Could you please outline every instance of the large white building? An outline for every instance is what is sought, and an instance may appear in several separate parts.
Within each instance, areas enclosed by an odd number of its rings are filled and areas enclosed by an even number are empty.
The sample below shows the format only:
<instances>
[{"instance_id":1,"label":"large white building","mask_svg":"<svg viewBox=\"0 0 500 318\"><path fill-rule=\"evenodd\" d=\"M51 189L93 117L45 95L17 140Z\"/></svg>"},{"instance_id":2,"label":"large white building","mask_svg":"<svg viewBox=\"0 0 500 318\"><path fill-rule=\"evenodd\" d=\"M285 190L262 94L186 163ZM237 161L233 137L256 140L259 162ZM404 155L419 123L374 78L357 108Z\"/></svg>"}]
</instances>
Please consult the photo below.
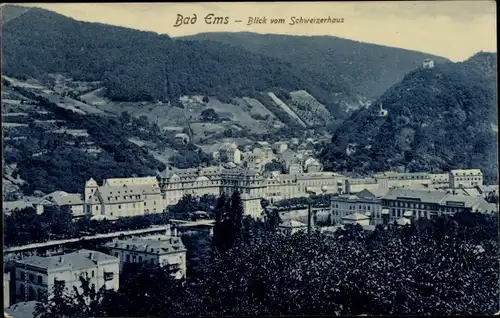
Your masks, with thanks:
<instances>
[{"instance_id":1,"label":"large white building","mask_svg":"<svg viewBox=\"0 0 500 318\"><path fill-rule=\"evenodd\" d=\"M190 194L194 196L213 195L219 196L224 193L229 196L236 191L241 192L244 205L245 214L260 217L261 212L260 199L265 198L273 202L284 199L304 197L314 193L319 194L345 193L345 177L336 173L325 172L287 174L275 173L265 176L251 169L237 168L226 169L220 166L193 169L173 169L169 168L159 174L160 186L165 196L167 205L175 205L183 196Z\"/></svg>"},{"instance_id":2,"label":"large white building","mask_svg":"<svg viewBox=\"0 0 500 318\"><path fill-rule=\"evenodd\" d=\"M277 173L271 174L267 179L266 198L272 202L274 202L285 199L302 197L306 197L312 194L341 194L345 192L345 177L339 174L331 172L315 172L313 173L281 174Z\"/></svg>"},{"instance_id":3,"label":"large white building","mask_svg":"<svg viewBox=\"0 0 500 318\"><path fill-rule=\"evenodd\" d=\"M105 244L105 247L109 249L110 253L120 260L121 269L125 263L148 263L160 266L168 266L176 271L174 277L178 279L186 277L186 249L180 237L162 235L158 235L153 237L139 238L135 238L123 240L117 240Z\"/></svg>"},{"instance_id":4,"label":"large white building","mask_svg":"<svg viewBox=\"0 0 500 318\"><path fill-rule=\"evenodd\" d=\"M116 178L104 180L103 185L99 187L95 180L91 178L85 185L84 196L85 194L85 212L87 215L109 217L111 218L135 216L156 213L162 213L165 208L164 197L162 194L156 177L145 177L143 178Z\"/></svg>"},{"instance_id":5,"label":"large white building","mask_svg":"<svg viewBox=\"0 0 500 318\"><path fill-rule=\"evenodd\" d=\"M372 225L382 224L382 207L381 200L376 197L361 197L357 195L350 195L346 194L346 195L331 196L331 217L335 224L344 224L344 218L355 213L365 215L369 220Z\"/></svg>"},{"instance_id":6,"label":"large white building","mask_svg":"<svg viewBox=\"0 0 500 318\"><path fill-rule=\"evenodd\" d=\"M15 295L16 301L44 300L48 297L52 297L55 284L59 284L63 286L71 292L73 291L73 287L81 288L81 284L80 277L90 280L90 286L94 286L98 290L103 286L107 289L118 289L119 285L119 259L115 257L96 251L86 250L79 250L79 251L58 256L45 257L33 256L20 260L14 261L15 281Z\"/></svg>"},{"instance_id":7,"label":"large white building","mask_svg":"<svg viewBox=\"0 0 500 318\"><path fill-rule=\"evenodd\" d=\"M431 219L446 214L452 214L464 211L487 213L494 212L493 208L481 197L457 195L442 191L420 190L397 188L392 188L382 199L382 207L389 209L389 222L393 222L398 219L405 216L405 213L411 212L411 216L415 219L424 218Z\"/></svg>"},{"instance_id":8,"label":"large white building","mask_svg":"<svg viewBox=\"0 0 500 318\"><path fill-rule=\"evenodd\" d=\"M451 170L449 174L450 188L470 188L479 187L483 185L483 175L480 169L470 169L466 170Z\"/></svg>"},{"instance_id":9,"label":"large white building","mask_svg":"<svg viewBox=\"0 0 500 318\"><path fill-rule=\"evenodd\" d=\"M265 178L254 170L242 168L235 168L227 169L220 166L214 166L202 168L176 169L169 168L159 174L160 184L161 189L165 196L167 205L175 205L185 195L190 194L194 196L213 195L219 196L223 194L228 196L232 195L235 191L255 197L263 198L265 196L266 182Z\"/></svg>"},{"instance_id":10,"label":"large white building","mask_svg":"<svg viewBox=\"0 0 500 318\"><path fill-rule=\"evenodd\" d=\"M395 187L401 187L405 186L407 187L428 185L432 184L432 174L428 173L422 173L418 172L414 173L407 173L387 172L376 174L373 176L376 180L380 187L390 188Z\"/></svg>"},{"instance_id":11,"label":"large white building","mask_svg":"<svg viewBox=\"0 0 500 318\"><path fill-rule=\"evenodd\" d=\"M241 196L244 213L244 214L249 216L255 219L261 219L262 217L262 209L261 202L262 196L259 196L247 194L242 194Z\"/></svg>"}]
</instances>

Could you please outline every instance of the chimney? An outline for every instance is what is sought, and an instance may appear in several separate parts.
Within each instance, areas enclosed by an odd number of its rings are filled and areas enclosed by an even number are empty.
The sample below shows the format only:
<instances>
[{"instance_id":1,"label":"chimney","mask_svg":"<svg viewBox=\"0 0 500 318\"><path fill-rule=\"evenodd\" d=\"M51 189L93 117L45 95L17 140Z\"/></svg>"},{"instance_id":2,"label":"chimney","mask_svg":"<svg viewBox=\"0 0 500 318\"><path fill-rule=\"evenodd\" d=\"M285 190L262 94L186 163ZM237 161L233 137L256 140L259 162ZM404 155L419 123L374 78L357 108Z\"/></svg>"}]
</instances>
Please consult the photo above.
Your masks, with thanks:
<instances>
[{"instance_id":1,"label":"chimney","mask_svg":"<svg viewBox=\"0 0 500 318\"><path fill-rule=\"evenodd\" d=\"M174 228L173 235L175 237L177 237L177 228Z\"/></svg>"},{"instance_id":2,"label":"chimney","mask_svg":"<svg viewBox=\"0 0 500 318\"><path fill-rule=\"evenodd\" d=\"M59 257L59 262L62 263L64 263L64 260L62 256Z\"/></svg>"}]
</instances>

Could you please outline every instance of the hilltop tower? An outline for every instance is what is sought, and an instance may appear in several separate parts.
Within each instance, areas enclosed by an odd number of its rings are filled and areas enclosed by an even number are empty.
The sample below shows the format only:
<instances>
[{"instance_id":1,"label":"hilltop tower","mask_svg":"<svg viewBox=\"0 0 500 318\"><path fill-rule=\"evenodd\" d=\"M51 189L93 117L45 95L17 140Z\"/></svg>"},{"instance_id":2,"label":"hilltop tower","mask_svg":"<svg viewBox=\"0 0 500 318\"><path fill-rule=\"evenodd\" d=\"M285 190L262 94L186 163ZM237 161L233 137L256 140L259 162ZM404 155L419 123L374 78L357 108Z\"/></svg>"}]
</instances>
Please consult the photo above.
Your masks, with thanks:
<instances>
[{"instance_id":1,"label":"hilltop tower","mask_svg":"<svg viewBox=\"0 0 500 318\"><path fill-rule=\"evenodd\" d=\"M386 117L388 115L388 111L387 110L383 108L382 103L379 104L380 108L378 112L379 117Z\"/></svg>"},{"instance_id":2,"label":"hilltop tower","mask_svg":"<svg viewBox=\"0 0 500 318\"><path fill-rule=\"evenodd\" d=\"M428 58L423 61L422 68L426 69L430 69L434 68L434 61L431 59Z\"/></svg>"}]
</instances>

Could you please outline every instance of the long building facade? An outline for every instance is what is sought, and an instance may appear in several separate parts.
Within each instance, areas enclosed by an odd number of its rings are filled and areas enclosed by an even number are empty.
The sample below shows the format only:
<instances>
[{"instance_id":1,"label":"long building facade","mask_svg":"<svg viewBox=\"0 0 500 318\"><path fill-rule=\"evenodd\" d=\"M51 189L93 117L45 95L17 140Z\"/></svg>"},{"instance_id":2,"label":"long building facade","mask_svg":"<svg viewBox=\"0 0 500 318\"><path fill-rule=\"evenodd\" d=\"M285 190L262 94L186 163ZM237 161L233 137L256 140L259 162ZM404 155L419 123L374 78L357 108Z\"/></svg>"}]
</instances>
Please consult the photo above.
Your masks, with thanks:
<instances>
[{"instance_id":1,"label":"long building facade","mask_svg":"<svg viewBox=\"0 0 500 318\"><path fill-rule=\"evenodd\" d=\"M432 219L445 214L450 215L464 211L485 213L492 212L487 210L489 205L482 197L475 197L459 195L455 195L444 191L415 190L400 188L392 188L382 199L382 207L389 209L389 222L392 222L404 216L405 213L410 213L412 218L417 219L423 218Z\"/></svg>"},{"instance_id":2,"label":"long building facade","mask_svg":"<svg viewBox=\"0 0 500 318\"><path fill-rule=\"evenodd\" d=\"M212 195L231 194L235 191L245 194L248 199L265 198L271 201L308 196L313 193L320 194L333 194L345 192L345 177L336 173L328 172L299 173L291 174L272 173L266 176L254 170L238 168L228 169L220 166L194 169L167 169L159 174L160 187L166 198L166 205L174 205L186 194L201 196L205 194Z\"/></svg>"},{"instance_id":3,"label":"long building facade","mask_svg":"<svg viewBox=\"0 0 500 318\"><path fill-rule=\"evenodd\" d=\"M314 194L327 194L336 195L360 193L364 190L375 191L400 187L437 189L450 187L450 183L456 184L455 179L462 178L463 171L437 174L433 173L404 173L388 172L377 174L370 178L349 178L333 172L300 172L283 174L278 172L262 173L249 168L226 168L221 165L217 166L183 169L178 169L169 167L155 177L133 178L118 178L104 180L103 185L99 186L95 180L91 179L85 184L84 202L86 215L106 217L110 218L132 216L164 212L168 206L177 204L184 196L189 194L195 196L212 195L219 196L223 194L230 195L236 191L241 192L246 214L256 218L261 216L260 199L264 198L272 202L276 202L285 199L304 197ZM480 170L469 170L465 172L475 176L466 178L479 178ZM331 216L340 221L344 213L343 207L338 207L339 214ZM374 214L375 222L381 222L378 214ZM477 184L483 184L481 179Z\"/></svg>"}]
</instances>

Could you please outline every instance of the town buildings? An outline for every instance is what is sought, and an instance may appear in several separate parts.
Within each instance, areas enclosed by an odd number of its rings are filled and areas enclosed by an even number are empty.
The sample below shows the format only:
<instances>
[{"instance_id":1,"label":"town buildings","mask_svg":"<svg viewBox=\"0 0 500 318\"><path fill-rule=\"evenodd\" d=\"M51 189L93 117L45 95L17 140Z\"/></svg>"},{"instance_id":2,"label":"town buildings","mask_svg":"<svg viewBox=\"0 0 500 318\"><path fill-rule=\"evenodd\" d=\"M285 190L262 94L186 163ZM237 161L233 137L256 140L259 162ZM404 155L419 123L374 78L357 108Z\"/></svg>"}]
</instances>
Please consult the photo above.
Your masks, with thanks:
<instances>
[{"instance_id":1,"label":"town buildings","mask_svg":"<svg viewBox=\"0 0 500 318\"><path fill-rule=\"evenodd\" d=\"M155 177L145 177L141 178L116 178L104 180L103 185L99 187L96 181L92 178L86 182L84 191L85 201L85 214L90 215L110 216L110 218L134 216L155 213L161 213L165 210L164 198L160 190L159 184Z\"/></svg>"},{"instance_id":2,"label":"town buildings","mask_svg":"<svg viewBox=\"0 0 500 318\"><path fill-rule=\"evenodd\" d=\"M212 166L203 168L177 169L168 167L165 171L159 173L159 183L161 190L164 194L167 205L174 205L185 195L190 194L194 196L213 195L219 196L223 194L230 196L236 191L253 196L264 197L266 185L264 177L255 171L250 169L240 168L227 169L221 166Z\"/></svg>"},{"instance_id":3,"label":"town buildings","mask_svg":"<svg viewBox=\"0 0 500 318\"><path fill-rule=\"evenodd\" d=\"M460 188L467 189L479 187L483 184L483 180L481 170L477 169L472 169L468 170L453 170L448 173L436 173L416 172L408 173L388 172L378 173L369 178L347 178L347 192L353 194L361 191L365 189L372 190L379 188L391 188L398 187L417 188L434 190L439 189Z\"/></svg>"},{"instance_id":4,"label":"town buildings","mask_svg":"<svg viewBox=\"0 0 500 318\"><path fill-rule=\"evenodd\" d=\"M227 169L220 166L195 169L168 169L159 174L161 188L165 195L168 205L174 205L186 194L197 196L208 194L219 196L223 193L230 195L237 190L243 194L247 194L246 198L254 200L265 198L271 201L308 196L313 193L322 194L345 193L345 176L330 172L323 172L288 174L283 174L276 172L266 176L250 169L239 168Z\"/></svg>"},{"instance_id":5,"label":"town buildings","mask_svg":"<svg viewBox=\"0 0 500 318\"><path fill-rule=\"evenodd\" d=\"M81 288L81 284L80 277L90 280L90 285L95 287L98 291L103 285L106 289L118 289L119 285L119 259L115 257L99 252L84 249L75 252L58 256L45 257L33 256L14 261L15 298L17 303L19 301L42 300L53 295L53 290L56 285L60 285L72 291L74 287Z\"/></svg>"},{"instance_id":6,"label":"town buildings","mask_svg":"<svg viewBox=\"0 0 500 318\"><path fill-rule=\"evenodd\" d=\"M449 174L449 182L451 188L472 188L483 185L483 176L481 170L477 169L470 169L466 170L451 170Z\"/></svg>"},{"instance_id":7,"label":"town buildings","mask_svg":"<svg viewBox=\"0 0 500 318\"><path fill-rule=\"evenodd\" d=\"M234 144L227 144L222 147L219 151L220 157L225 157L229 163L230 162L237 164L241 164L241 151L237 148L236 144L232 143Z\"/></svg>"},{"instance_id":8,"label":"town buildings","mask_svg":"<svg viewBox=\"0 0 500 318\"><path fill-rule=\"evenodd\" d=\"M432 184L432 175L429 173L407 173L387 172L383 172L385 173L376 174L372 177L376 180L380 187L390 188L394 187L398 187L409 186L407 187L428 185Z\"/></svg>"},{"instance_id":9,"label":"town buildings","mask_svg":"<svg viewBox=\"0 0 500 318\"><path fill-rule=\"evenodd\" d=\"M274 173L269 176L266 181L266 198L272 202L291 198L306 197L312 194L341 194L345 192L345 177L339 174L331 172L316 172L312 173L306 173L286 174Z\"/></svg>"},{"instance_id":10,"label":"town buildings","mask_svg":"<svg viewBox=\"0 0 500 318\"><path fill-rule=\"evenodd\" d=\"M332 221L336 224L341 224L344 218L355 213L364 215L370 221L369 224L375 225L382 224L382 203L380 199L376 197L361 197L357 195L352 195L344 194L346 195L331 196L331 209Z\"/></svg>"},{"instance_id":11,"label":"town buildings","mask_svg":"<svg viewBox=\"0 0 500 318\"><path fill-rule=\"evenodd\" d=\"M382 207L389 209L389 217L388 221L392 222L404 216L406 212L411 212L411 216L416 219L423 218L431 219L444 214L452 214L464 211L488 213L492 207L482 197L476 197L457 195L442 191L420 190L397 188L392 188L382 199Z\"/></svg>"},{"instance_id":12,"label":"town buildings","mask_svg":"<svg viewBox=\"0 0 500 318\"><path fill-rule=\"evenodd\" d=\"M180 238L175 236L158 235L153 237L135 238L124 240L117 240L105 244L105 247L109 249L110 254L114 256L120 260L120 269L126 263L148 263L160 266L166 266L175 271L175 279L186 278L186 249Z\"/></svg>"}]
</instances>

